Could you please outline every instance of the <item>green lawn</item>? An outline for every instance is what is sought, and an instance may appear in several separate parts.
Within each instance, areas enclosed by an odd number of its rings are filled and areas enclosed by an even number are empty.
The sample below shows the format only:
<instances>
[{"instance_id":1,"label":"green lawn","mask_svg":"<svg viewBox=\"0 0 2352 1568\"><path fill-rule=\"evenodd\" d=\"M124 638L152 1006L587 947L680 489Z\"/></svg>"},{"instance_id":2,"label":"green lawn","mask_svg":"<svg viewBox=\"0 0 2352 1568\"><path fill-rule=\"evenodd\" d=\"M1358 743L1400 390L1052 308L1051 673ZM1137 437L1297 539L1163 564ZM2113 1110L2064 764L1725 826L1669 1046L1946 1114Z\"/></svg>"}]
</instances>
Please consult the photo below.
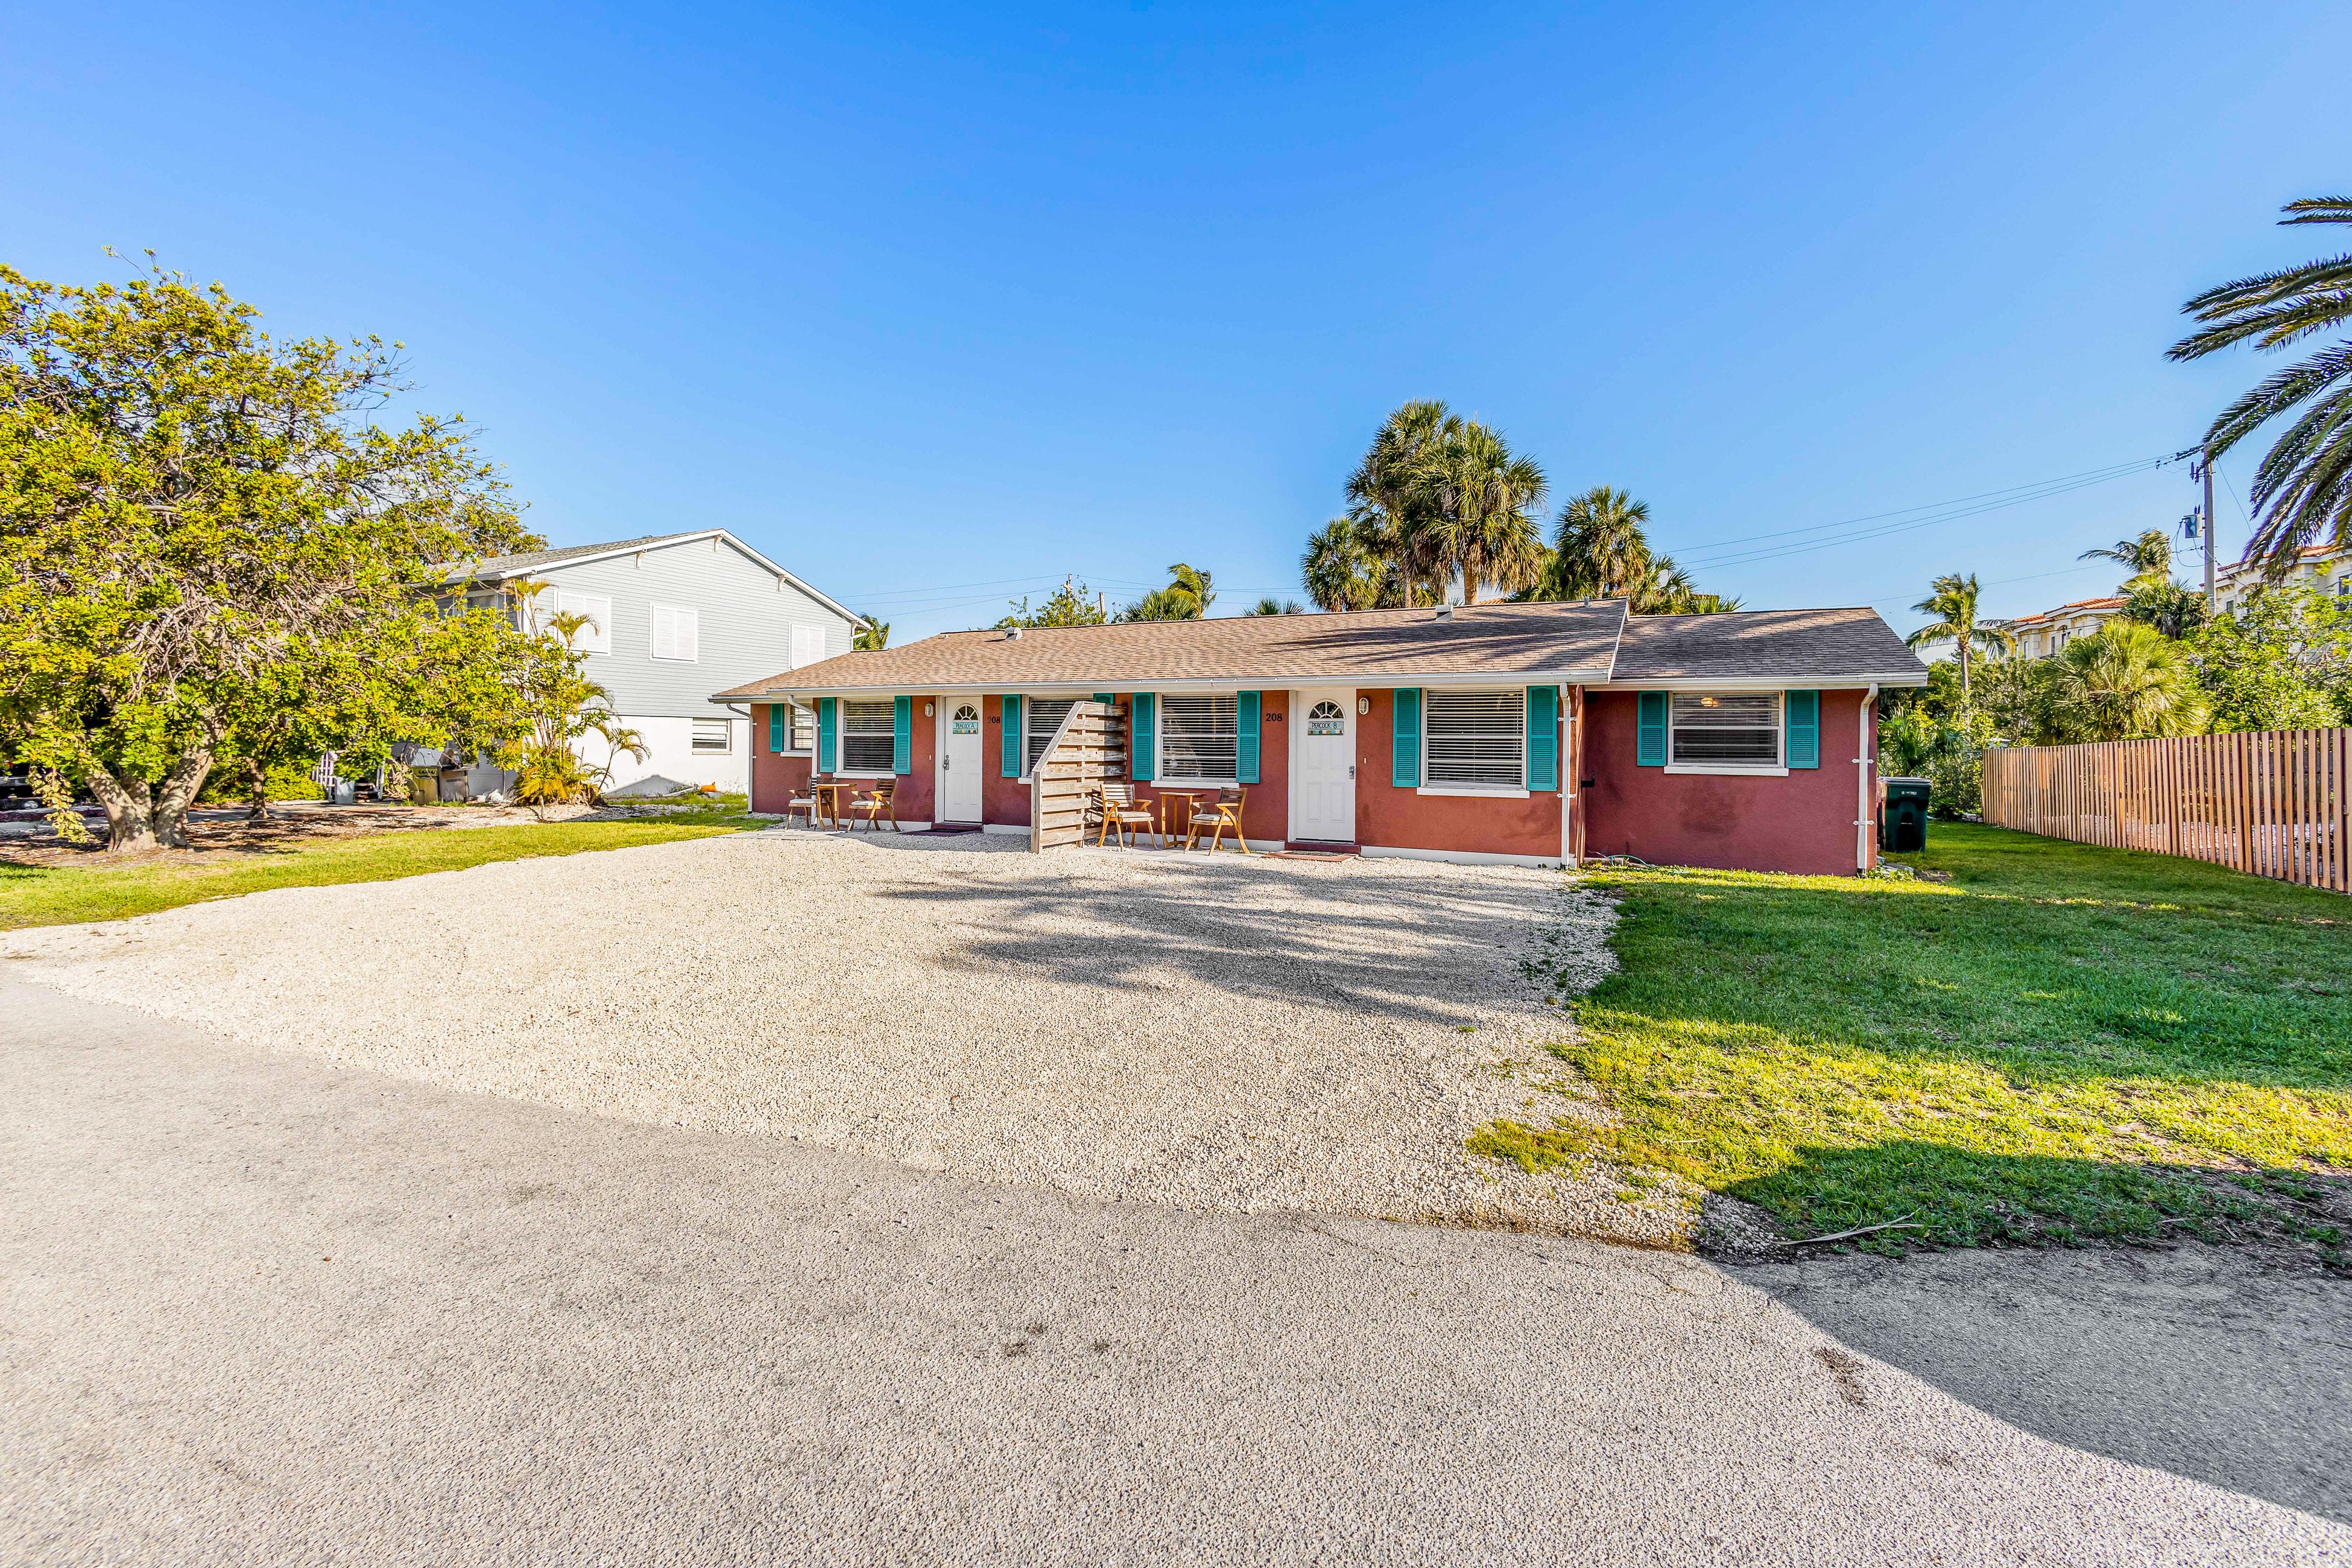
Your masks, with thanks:
<instances>
[{"instance_id":1,"label":"green lawn","mask_svg":"<svg viewBox=\"0 0 2352 1568\"><path fill-rule=\"evenodd\" d=\"M1914 867L1951 873L1950 882L1799 878L1685 869L1595 871L1588 879L1621 900L1620 973L1572 1004L1577 1037L1552 1047L1616 1112L1618 1125L1493 1123L1472 1139L1474 1150L1533 1169L1595 1160L1641 1187L1659 1169L1762 1205L1796 1237L1912 1216L1922 1228L1880 1239L1963 1245L2001 1241L2299 1236L2342 1263L2343 1237L2308 1201L2352 1167L2352 900L2169 858L2090 847L1979 826L1937 823Z\"/></svg>"},{"instance_id":2,"label":"green lawn","mask_svg":"<svg viewBox=\"0 0 2352 1568\"><path fill-rule=\"evenodd\" d=\"M200 861L152 860L118 868L76 866L58 868L0 864L0 929L119 919L271 889L385 880L504 860L625 847L707 837L759 826L744 816L741 796L710 808L631 820L563 822L482 828L395 831Z\"/></svg>"}]
</instances>

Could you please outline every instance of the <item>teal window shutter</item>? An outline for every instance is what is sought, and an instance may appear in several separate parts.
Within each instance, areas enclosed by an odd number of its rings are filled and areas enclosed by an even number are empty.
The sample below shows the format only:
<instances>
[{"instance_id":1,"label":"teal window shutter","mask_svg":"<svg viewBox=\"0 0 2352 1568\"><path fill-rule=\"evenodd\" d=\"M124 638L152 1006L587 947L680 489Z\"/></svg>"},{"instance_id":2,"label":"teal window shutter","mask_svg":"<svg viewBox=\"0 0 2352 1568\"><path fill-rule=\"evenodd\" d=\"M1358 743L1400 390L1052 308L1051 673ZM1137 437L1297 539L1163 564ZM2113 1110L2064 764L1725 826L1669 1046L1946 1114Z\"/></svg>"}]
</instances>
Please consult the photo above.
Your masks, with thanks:
<instances>
[{"instance_id":1,"label":"teal window shutter","mask_svg":"<svg viewBox=\"0 0 2352 1568\"><path fill-rule=\"evenodd\" d=\"M1785 765L1791 769L1818 769L1820 763L1820 692L1816 690L1791 690L1786 693L1784 707L1785 723Z\"/></svg>"},{"instance_id":2,"label":"teal window shutter","mask_svg":"<svg viewBox=\"0 0 2352 1568\"><path fill-rule=\"evenodd\" d=\"M818 741L817 773L830 773L837 770L837 701L828 697L817 699Z\"/></svg>"},{"instance_id":3,"label":"teal window shutter","mask_svg":"<svg viewBox=\"0 0 2352 1568\"><path fill-rule=\"evenodd\" d=\"M911 773L911 696L900 695L893 698L893 773L900 776Z\"/></svg>"},{"instance_id":4,"label":"teal window shutter","mask_svg":"<svg viewBox=\"0 0 2352 1568\"><path fill-rule=\"evenodd\" d=\"M1017 694L1006 694L1002 700L1003 707L1001 749L1001 773L1005 779L1021 777L1025 742L1023 729L1023 698Z\"/></svg>"},{"instance_id":5,"label":"teal window shutter","mask_svg":"<svg viewBox=\"0 0 2352 1568\"><path fill-rule=\"evenodd\" d=\"M1397 689L1393 692L1391 784L1395 787L1418 787L1420 781L1422 697L1421 689Z\"/></svg>"},{"instance_id":6,"label":"teal window shutter","mask_svg":"<svg viewBox=\"0 0 2352 1568\"><path fill-rule=\"evenodd\" d=\"M1111 704L1115 702L1116 693L1098 692L1094 694L1092 700L1099 703Z\"/></svg>"},{"instance_id":7,"label":"teal window shutter","mask_svg":"<svg viewBox=\"0 0 2352 1568\"><path fill-rule=\"evenodd\" d=\"M1559 689L1556 686L1533 686L1527 689L1527 788L1531 791L1554 791L1559 789Z\"/></svg>"},{"instance_id":8,"label":"teal window shutter","mask_svg":"<svg viewBox=\"0 0 2352 1568\"><path fill-rule=\"evenodd\" d=\"M1646 691L1638 694L1637 729L1637 766L1665 766L1668 757L1667 728L1669 698L1666 692Z\"/></svg>"},{"instance_id":9,"label":"teal window shutter","mask_svg":"<svg viewBox=\"0 0 2352 1568\"><path fill-rule=\"evenodd\" d=\"M1237 694L1237 783L1244 784L1255 784L1260 782L1262 717L1262 692L1244 691Z\"/></svg>"},{"instance_id":10,"label":"teal window shutter","mask_svg":"<svg viewBox=\"0 0 2352 1568\"><path fill-rule=\"evenodd\" d=\"M785 709L782 703L774 703L768 706L768 751L770 754L780 754L786 749L786 733Z\"/></svg>"},{"instance_id":11,"label":"teal window shutter","mask_svg":"<svg viewBox=\"0 0 2352 1568\"><path fill-rule=\"evenodd\" d=\"M1130 740L1130 778L1139 782L1150 782L1156 775L1156 694L1150 692L1138 692L1133 697Z\"/></svg>"}]
</instances>

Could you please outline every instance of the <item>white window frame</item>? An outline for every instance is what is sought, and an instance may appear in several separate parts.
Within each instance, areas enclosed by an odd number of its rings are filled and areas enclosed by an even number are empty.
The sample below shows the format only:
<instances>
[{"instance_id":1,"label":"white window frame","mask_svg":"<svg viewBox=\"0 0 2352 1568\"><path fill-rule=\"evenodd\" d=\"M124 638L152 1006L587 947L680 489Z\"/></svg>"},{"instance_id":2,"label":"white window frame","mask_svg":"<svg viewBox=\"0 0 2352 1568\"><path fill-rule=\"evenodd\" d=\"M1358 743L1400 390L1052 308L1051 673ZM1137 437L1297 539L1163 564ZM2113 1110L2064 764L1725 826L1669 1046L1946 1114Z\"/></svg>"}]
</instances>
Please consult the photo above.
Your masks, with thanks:
<instances>
[{"instance_id":1,"label":"white window frame","mask_svg":"<svg viewBox=\"0 0 2352 1568\"><path fill-rule=\"evenodd\" d=\"M695 717L689 719L689 754L707 755L732 755L733 720ZM719 726L720 744L715 747L705 746L700 742L701 726L715 723Z\"/></svg>"},{"instance_id":2,"label":"white window frame","mask_svg":"<svg viewBox=\"0 0 2352 1568\"><path fill-rule=\"evenodd\" d=\"M1497 799L1524 799L1531 794L1526 786L1528 747L1526 689L1522 688L1424 689L1422 699L1420 778L1424 782L1416 788L1416 795L1441 797L1470 797ZM1515 696L1519 724L1520 771L1517 786L1454 784L1431 784L1430 744L1433 738L1430 710L1433 696L1466 694Z\"/></svg>"},{"instance_id":3,"label":"white window frame","mask_svg":"<svg viewBox=\"0 0 2352 1568\"><path fill-rule=\"evenodd\" d=\"M698 612L692 607L654 604L648 606L648 658L662 661L698 663ZM681 626L687 628L692 641L693 652L678 653L678 632ZM674 617L670 623L669 652L664 652L661 632L664 616Z\"/></svg>"},{"instance_id":4,"label":"white window frame","mask_svg":"<svg viewBox=\"0 0 2352 1568\"><path fill-rule=\"evenodd\" d=\"M786 701L785 755L813 755L816 747L817 721L814 709L805 704Z\"/></svg>"},{"instance_id":5,"label":"white window frame","mask_svg":"<svg viewBox=\"0 0 2352 1568\"><path fill-rule=\"evenodd\" d=\"M1787 721L1785 690L1762 693L1752 691L1691 691L1668 692L1666 731L1668 748L1665 773L1672 775L1710 775L1761 777L1786 777L1790 771L1786 765ZM1753 697L1762 695L1771 698L1775 752L1771 763L1710 761L1685 763L1678 760L1675 748L1675 700L1678 698L1699 699L1711 696Z\"/></svg>"},{"instance_id":6,"label":"white window frame","mask_svg":"<svg viewBox=\"0 0 2352 1568\"><path fill-rule=\"evenodd\" d=\"M1238 779L1239 731L1238 689L1213 691L1160 692L1155 695L1154 738L1154 778L1150 782L1154 788L1226 788L1242 787ZM1188 700L1229 701L1234 706L1234 777L1225 778L1170 773L1166 752L1169 729L1166 720L1169 703Z\"/></svg>"},{"instance_id":7,"label":"white window frame","mask_svg":"<svg viewBox=\"0 0 2352 1568\"><path fill-rule=\"evenodd\" d=\"M838 733L836 739L838 767L834 771L836 776L879 778L895 776L890 763L895 761L895 706L892 699L887 697L877 700L841 700L837 709ZM853 767L849 761L850 723L853 702L857 706L880 708L884 721L883 727L878 732L890 747L885 757L884 765L877 769ZM869 739L878 731L863 731L860 737Z\"/></svg>"},{"instance_id":8,"label":"white window frame","mask_svg":"<svg viewBox=\"0 0 2352 1568\"><path fill-rule=\"evenodd\" d=\"M1024 696L1023 701L1023 770L1017 782L1027 783L1032 778L1037 757L1033 755L1033 742L1040 739L1050 743L1052 729L1040 737L1036 726L1036 705L1040 701L1069 702L1073 704L1086 698L1076 698ZM1061 721L1057 719L1054 726L1058 730Z\"/></svg>"},{"instance_id":9,"label":"white window frame","mask_svg":"<svg viewBox=\"0 0 2352 1568\"><path fill-rule=\"evenodd\" d=\"M795 625L789 629L789 668L797 668L824 660L826 657L825 648L827 640L824 627L821 626Z\"/></svg>"}]
</instances>

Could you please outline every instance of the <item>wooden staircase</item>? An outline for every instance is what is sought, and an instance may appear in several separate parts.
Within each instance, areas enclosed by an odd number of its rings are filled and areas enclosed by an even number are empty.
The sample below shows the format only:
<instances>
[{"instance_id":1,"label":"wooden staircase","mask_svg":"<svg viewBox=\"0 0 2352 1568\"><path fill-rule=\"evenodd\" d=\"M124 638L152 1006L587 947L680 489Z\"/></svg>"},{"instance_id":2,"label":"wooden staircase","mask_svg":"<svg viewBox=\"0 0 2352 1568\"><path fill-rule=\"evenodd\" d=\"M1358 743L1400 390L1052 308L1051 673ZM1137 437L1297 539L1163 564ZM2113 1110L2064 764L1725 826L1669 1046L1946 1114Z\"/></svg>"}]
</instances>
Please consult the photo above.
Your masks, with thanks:
<instances>
[{"instance_id":1,"label":"wooden staircase","mask_svg":"<svg viewBox=\"0 0 2352 1568\"><path fill-rule=\"evenodd\" d=\"M1121 782L1129 777L1128 711L1125 705L1087 700L1075 703L1033 770L1030 846L1033 853L1080 844L1097 812L1097 786L1108 782Z\"/></svg>"}]
</instances>

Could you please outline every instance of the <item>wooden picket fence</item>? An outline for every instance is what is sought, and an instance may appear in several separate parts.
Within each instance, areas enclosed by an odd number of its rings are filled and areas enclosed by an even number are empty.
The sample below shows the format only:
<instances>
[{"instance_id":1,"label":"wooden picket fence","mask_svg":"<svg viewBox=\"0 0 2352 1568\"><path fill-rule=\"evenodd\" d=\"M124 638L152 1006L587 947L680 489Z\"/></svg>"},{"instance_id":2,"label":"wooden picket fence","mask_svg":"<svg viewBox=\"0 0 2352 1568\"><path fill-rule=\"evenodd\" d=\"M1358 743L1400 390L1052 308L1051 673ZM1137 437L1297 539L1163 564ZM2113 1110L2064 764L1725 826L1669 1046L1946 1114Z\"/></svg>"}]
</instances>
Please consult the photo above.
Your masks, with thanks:
<instances>
[{"instance_id":1,"label":"wooden picket fence","mask_svg":"<svg viewBox=\"0 0 2352 1568\"><path fill-rule=\"evenodd\" d=\"M2102 846L2140 849L2206 860L2248 873L2341 892L2352 892L2352 728L2206 735L2049 747L1994 748L1984 753L1982 815L1986 822L2031 833Z\"/></svg>"}]
</instances>

